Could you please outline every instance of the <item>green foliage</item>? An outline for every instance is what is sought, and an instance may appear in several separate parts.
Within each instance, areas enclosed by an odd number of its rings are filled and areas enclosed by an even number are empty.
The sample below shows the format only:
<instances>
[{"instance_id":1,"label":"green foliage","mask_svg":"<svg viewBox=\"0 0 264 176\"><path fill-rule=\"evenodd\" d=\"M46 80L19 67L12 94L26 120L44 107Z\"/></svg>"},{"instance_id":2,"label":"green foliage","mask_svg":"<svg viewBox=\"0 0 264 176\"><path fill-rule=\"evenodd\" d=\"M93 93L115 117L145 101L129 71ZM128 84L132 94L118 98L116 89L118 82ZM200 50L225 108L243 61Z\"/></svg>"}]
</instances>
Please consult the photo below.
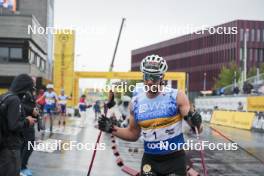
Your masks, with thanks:
<instances>
[{"instance_id":1,"label":"green foliage","mask_svg":"<svg viewBox=\"0 0 264 176\"><path fill-rule=\"evenodd\" d=\"M218 88L224 87L233 83L234 83L234 79L236 78L237 82L240 78L241 72L239 70L238 66L234 63L230 63L228 67L224 66L222 68L214 86L215 89L220 89Z\"/></svg>"},{"instance_id":2,"label":"green foliage","mask_svg":"<svg viewBox=\"0 0 264 176\"><path fill-rule=\"evenodd\" d=\"M257 69L255 66L253 67L248 71L247 76L249 78L257 75ZM259 68L259 72L260 74L264 73L264 63L263 63L261 64L260 64Z\"/></svg>"},{"instance_id":3,"label":"green foliage","mask_svg":"<svg viewBox=\"0 0 264 176\"><path fill-rule=\"evenodd\" d=\"M261 64L260 64L259 68L259 72L262 73L264 73L264 63L263 63Z\"/></svg>"},{"instance_id":4,"label":"green foliage","mask_svg":"<svg viewBox=\"0 0 264 176\"><path fill-rule=\"evenodd\" d=\"M253 76L256 76L257 72L257 70L255 66L251 68L247 73L247 78L249 78Z\"/></svg>"}]
</instances>

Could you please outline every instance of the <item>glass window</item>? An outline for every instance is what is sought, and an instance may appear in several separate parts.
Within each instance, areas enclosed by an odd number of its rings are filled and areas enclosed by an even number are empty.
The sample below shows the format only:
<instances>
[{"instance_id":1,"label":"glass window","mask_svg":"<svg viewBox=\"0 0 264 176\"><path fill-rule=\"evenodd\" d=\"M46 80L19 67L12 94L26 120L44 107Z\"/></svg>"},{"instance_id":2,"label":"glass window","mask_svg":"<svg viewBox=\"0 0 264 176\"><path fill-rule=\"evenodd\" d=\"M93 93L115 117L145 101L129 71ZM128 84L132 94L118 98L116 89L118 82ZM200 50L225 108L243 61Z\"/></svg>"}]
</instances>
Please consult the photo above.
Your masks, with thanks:
<instances>
[{"instance_id":1,"label":"glass window","mask_svg":"<svg viewBox=\"0 0 264 176\"><path fill-rule=\"evenodd\" d=\"M244 56L244 49L242 48L240 48L240 60L243 60Z\"/></svg>"},{"instance_id":2,"label":"glass window","mask_svg":"<svg viewBox=\"0 0 264 176\"><path fill-rule=\"evenodd\" d=\"M28 49L28 61L30 61L31 55L31 51L32 50Z\"/></svg>"},{"instance_id":3,"label":"glass window","mask_svg":"<svg viewBox=\"0 0 264 176\"><path fill-rule=\"evenodd\" d=\"M260 62L263 62L264 60L264 53L263 52L264 50L260 49Z\"/></svg>"},{"instance_id":4,"label":"glass window","mask_svg":"<svg viewBox=\"0 0 264 176\"><path fill-rule=\"evenodd\" d=\"M45 62L42 58L41 61L41 65L40 70L44 72L45 70Z\"/></svg>"},{"instance_id":5,"label":"glass window","mask_svg":"<svg viewBox=\"0 0 264 176\"><path fill-rule=\"evenodd\" d=\"M249 49L249 57L250 58L246 59L252 61L253 59L253 53L252 49Z\"/></svg>"},{"instance_id":6,"label":"glass window","mask_svg":"<svg viewBox=\"0 0 264 176\"><path fill-rule=\"evenodd\" d=\"M243 41L244 39L244 29L240 29L240 41Z\"/></svg>"},{"instance_id":7,"label":"glass window","mask_svg":"<svg viewBox=\"0 0 264 176\"><path fill-rule=\"evenodd\" d=\"M258 64L261 60L261 49L257 49L258 52L256 53L258 53L257 58Z\"/></svg>"},{"instance_id":8,"label":"glass window","mask_svg":"<svg viewBox=\"0 0 264 176\"><path fill-rule=\"evenodd\" d=\"M256 41L259 42L260 40L260 29L257 29L257 36Z\"/></svg>"},{"instance_id":9,"label":"glass window","mask_svg":"<svg viewBox=\"0 0 264 176\"><path fill-rule=\"evenodd\" d=\"M264 43L264 28L262 31L262 40Z\"/></svg>"},{"instance_id":10,"label":"glass window","mask_svg":"<svg viewBox=\"0 0 264 176\"><path fill-rule=\"evenodd\" d=\"M255 30L253 28L251 31L251 41L255 41Z\"/></svg>"},{"instance_id":11,"label":"glass window","mask_svg":"<svg viewBox=\"0 0 264 176\"><path fill-rule=\"evenodd\" d=\"M36 58L36 64L39 69L40 67L40 61L41 63L40 58L38 55Z\"/></svg>"},{"instance_id":12,"label":"glass window","mask_svg":"<svg viewBox=\"0 0 264 176\"><path fill-rule=\"evenodd\" d=\"M249 34L249 29L247 28L245 32L246 32L246 37L247 41L249 41L249 37L250 33Z\"/></svg>"},{"instance_id":13,"label":"glass window","mask_svg":"<svg viewBox=\"0 0 264 176\"><path fill-rule=\"evenodd\" d=\"M30 64L33 64L35 59L35 54L32 50L30 53L30 62L29 60Z\"/></svg>"},{"instance_id":14,"label":"glass window","mask_svg":"<svg viewBox=\"0 0 264 176\"><path fill-rule=\"evenodd\" d=\"M7 61L9 56L9 49L6 47L0 47L0 61Z\"/></svg>"},{"instance_id":15,"label":"glass window","mask_svg":"<svg viewBox=\"0 0 264 176\"><path fill-rule=\"evenodd\" d=\"M254 61L257 61L258 59L258 51L259 50L255 49L255 54Z\"/></svg>"},{"instance_id":16,"label":"glass window","mask_svg":"<svg viewBox=\"0 0 264 176\"><path fill-rule=\"evenodd\" d=\"M10 58L13 59L21 59L22 60L23 59L22 52L22 48L10 48Z\"/></svg>"}]
</instances>

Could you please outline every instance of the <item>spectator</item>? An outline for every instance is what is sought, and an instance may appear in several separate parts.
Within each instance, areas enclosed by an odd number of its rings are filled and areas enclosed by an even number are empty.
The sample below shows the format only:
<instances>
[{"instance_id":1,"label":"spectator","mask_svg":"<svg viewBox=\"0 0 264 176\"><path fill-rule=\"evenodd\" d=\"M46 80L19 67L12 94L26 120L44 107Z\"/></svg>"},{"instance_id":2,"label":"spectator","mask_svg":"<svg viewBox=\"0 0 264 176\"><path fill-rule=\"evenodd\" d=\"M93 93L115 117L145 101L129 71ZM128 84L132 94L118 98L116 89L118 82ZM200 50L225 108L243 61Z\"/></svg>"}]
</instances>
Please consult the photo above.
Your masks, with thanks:
<instances>
[{"instance_id":1,"label":"spectator","mask_svg":"<svg viewBox=\"0 0 264 176\"><path fill-rule=\"evenodd\" d=\"M35 139L35 130L34 125L30 125L29 128L25 128L23 131L24 140L22 145L21 152L21 173L19 174L23 175L32 176L32 172L27 167L28 161L33 151L33 147L31 146L30 148L29 141L32 145L34 143ZM24 110L25 114L25 116L33 116L36 120L38 115L39 117L39 112L36 107L36 101L34 95L33 97L34 92L32 91L27 91L25 95L23 96L21 101L23 110Z\"/></svg>"},{"instance_id":2,"label":"spectator","mask_svg":"<svg viewBox=\"0 0 264 176\"><path fill-rule=\"evenodd\" d=\"M84 127L84 125L86 118L86 110L87 108L86 95L83 94L80 99L79 102L79 111L81 118L81 127Z\"/></svg>"},{"instance_id":3,"label":"spectator","mask_svg":"<svg viewBox=\"0 0 264 176\"><path fill-rule=\"evenodd\" d=\"M243 106L242 102L238 102L238 111L243 111Z\"/></svg>"},{"instance_id":4,"label":"spectator","mask_svg":"<svg viewBox=\"0 0 264 176\"><path fill-rule=\"evenodd\" d=\"M1 123L3 130L3 142L1 146L0 153L0 174L8 176L17 176L20 174L21 160L20 150L21 150L23 140L22 131L25 128L27 128L35 123L35 119L30 116L25 117L23 110L21 106L21 100L22 98L28 90L32 91L34 87L33 81L31 77L25 74L21 74L16 77L13 81L11 85L8 93L13 94L7 98L4 102L5 106L1 113L3 115L4 123Z\"/></svg>"},{"instance_id":5,"label":"spectator","mask_svg":"<svg viewBox=\"0 0 264 176\"><path fill-rule=\"evenodd\" d=\"M234 95L239 94L239 91L240 93L239 87L236 86L233 90L233 94L236 94Z\"/></svg>"},{"instance_id":6,"label":"spectator","mask_svg":"<svg viewBox=\"0 0 264 176\"><path fill-rule=\"evenodd\" d=\"M44 89L40 89L36 99L38 100L39 98L38 104L41 111L42 113L44 110L45 100L43 97L41 100L41 96L42 98L45 92L45 90Z\"/></svg>"},{"instance_id":7,"label":"spectator","mask_svg":"<svg viewBox=\"0 0 264 176\"><path fill-rule=\"evenodd\" d=\"M97 100L94 105L93 108L95 115L95 122L97 119L97 117L99 117L101 113L100 102L101 101Z\"/></svg>"},{"instance_id":8,"label":"spectator","mask_svg":"<svg viewBox=\"0 0 264 176\"><path fill-rule=\"evenodd\" d=\"M243 90L244 94L250 94L252 89L253 89L253 85L249 83L246 81L245 83L244 81Z\"/></svg>"}]
</instances>

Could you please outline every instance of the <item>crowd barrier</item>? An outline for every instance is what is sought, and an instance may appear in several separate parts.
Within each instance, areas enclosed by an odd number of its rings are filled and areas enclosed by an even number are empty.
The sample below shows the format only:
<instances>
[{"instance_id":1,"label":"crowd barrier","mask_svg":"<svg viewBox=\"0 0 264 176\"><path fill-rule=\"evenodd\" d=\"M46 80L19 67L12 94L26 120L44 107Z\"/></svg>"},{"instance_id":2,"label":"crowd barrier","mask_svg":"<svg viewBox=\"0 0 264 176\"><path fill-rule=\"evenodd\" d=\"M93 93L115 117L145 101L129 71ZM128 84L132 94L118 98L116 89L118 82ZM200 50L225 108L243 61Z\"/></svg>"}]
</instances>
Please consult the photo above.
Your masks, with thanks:
<instances>
[{"instance_id":1,"label":"crowd barrier","mask_svg":"<svg viewBox=\"0 0 264 176\"><path fill-rule=\"evenodd\" d=\"M247 100L247 110L250 111L254 111L258 112L262 111L263 113L264 109L264 96L254 96L252 97L248 97Z\"/></svg>"},{"instance_id":2,"label":"crowd barrier","mask_svg":"<svg viewBox=\"0 0 264 176\"><path fill-rule=\"evenodd\" d=\"M220 124L218 125L228 126L236 128L251 130L257 130L263 132L264 132L264 112L242 112L234 111L216 110L216 111L209 109L198 109L198 112L200 112L203 121L206 122L214 124Z\"/></svg>"},{"instance_id":3,"label":"crowd barrier","mask_svg":"<svg viewBox=\"0 0 264 176\"><path fill-rule=\"evenodd\" d=\"M215 110L216 106L219 109L227 110L231 111L235 111L239 110L257 112L264 112L264 96L216 96L212 96L210 97L206 97L196 98L195 101L195 105L197 109Z\"/></svg>"}]
</instances>

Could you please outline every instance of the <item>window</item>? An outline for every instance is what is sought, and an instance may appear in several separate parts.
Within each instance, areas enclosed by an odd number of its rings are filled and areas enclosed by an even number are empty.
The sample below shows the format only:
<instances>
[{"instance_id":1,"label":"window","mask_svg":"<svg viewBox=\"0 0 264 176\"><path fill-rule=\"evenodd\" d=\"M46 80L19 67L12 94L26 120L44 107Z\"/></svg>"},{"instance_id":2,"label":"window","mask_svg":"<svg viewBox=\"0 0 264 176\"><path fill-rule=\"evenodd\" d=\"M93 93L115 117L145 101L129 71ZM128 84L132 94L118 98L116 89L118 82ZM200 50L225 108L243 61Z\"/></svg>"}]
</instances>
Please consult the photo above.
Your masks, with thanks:
<instances>
[{"instance_id":1,"label":"window","mask_svg":"<svg viewBox=\"0 0 264 176\"><path fill-rule=\"evenodd\" d=\"M255 49L255 56L254 61L256 62L258 59L258 51L259 50Z\"/></svg>"},{"instance_id":2,"label":"window","mask_svg":"<svg viewBox=\"0 0 264 176\"><path fill-rule=\"evenodd\" d=\"M32 51L30 51L30 56L29 63L32 64L34 63L35 53Z\"/></svg>"},{"instance_id":3,"label":"window","mask_svg":"<svg viewBox=\"0 0 264 176\"><path fill-rule=\"evenodd\" d=\"M264 28L262 31L262 40L264 43Z\"/></svg>"},{"instance_id":4,"label":"window","mask_svg":"<svg viewBox=\"0 0 264 176\"><path fill-rule=\"evenodd\" d=\"M253 28L251 31L251 41L255 41L255 30Z\"/></svg>"},{"instance_id":5,"label":"window","mask_svg":"<svg viewBox=\"0 0 264 176\"><path fill-rule=\"evenodd\" d=\"M22 48L10 48L10 59L18 59L22 60L23 59L22 54Z\"/></svg>"},{"instance_id":6,"label":"window","mask_svg":"<svg viewBox=\"0 0 264 176\"><path fill-rule=\"evenodd\" d=\"M240 48L240 60L243 60L243 56L244 52L243 48Z\"/></svg>"},{"instance_id":7,"label":"window","mask_svg":"<svg viewBox=\"0 0 264 176\"><path fill-rule=\"evenodd\" d=\"M41 59L41 63L40 70L44 72L45 70L45 64L46 64L44 59Z\"/></svg>"},{"instance_id":8,"label":"window","mask_svg":"<svg viewBox=\"0 0 264 176\"><path fill-rule=\"evenodd\" d=\"M260 53L261 55L261 49L257 49L257 62L259 63L261 60Z\"/></svg>"},{"instance_id":9,"label":"window","mask_svg":"<svg viewBox=\"0 0 264 176\"><path fill-rule=\"evenodd\" d=\"M260 40L260 29L257 29L257 36L256 41L259 42Z\"/></svg>"},{"instance_id":10,"label":"window","mask_svg":"<svg viewBox=\"0 0 264 176\"><path fill-rule=\"evenodd\" d=\"M252 61L253 59L253 49L249 49L249 57L250 58L246 59Z\"/></svg>"},{"instance_id":11,"label":"window","mask_svg":"<svg viewBox=\"0 0 264 176\"><path fill-rule=\"evenodd\" d=\"M41 59L37 54L36 61L36 65L39 69L40 68L40 64L41 60L39 59Z\"/></svg>"},{"instance_id":12,"label":"window","mask_svg":"<svg viewBox=\"0 0 264 176\"><path fill-rule=\"evenodd\" d=\"M264 60L263 51L264 50L260 49L260 57L259 55L260 59L259 57L260 62L263 62Z\"/></svg>"},{"instance_id":13,"label":"window","mask_svg":"<svg viewBox=\"0 0 264 176\"><path fill-rule=\"evenodd\" d=\"M246 35L246 40L249 41L249 37L250 33L249 34L249 30L248 27L245 31Z\"/></svg>"},{"instance_id":14,"label":"window","mask_svg":"<svg viewBox=\"0 0 264 176\"><path fill-rule=\"evenodd\" d=\"M0 47L0 61L7 61L9 57L9 49L6 47Z\"/></svg>"},{"instance_id":15,"label":"window","mask_svg":"<svg viewBox=\"0 0 264 176\"><path fill-rule=\"evenodd\" d=\"M240 41L242 42L244 39L244 29L240 29Z\"/></svg>"}]
</instances>

